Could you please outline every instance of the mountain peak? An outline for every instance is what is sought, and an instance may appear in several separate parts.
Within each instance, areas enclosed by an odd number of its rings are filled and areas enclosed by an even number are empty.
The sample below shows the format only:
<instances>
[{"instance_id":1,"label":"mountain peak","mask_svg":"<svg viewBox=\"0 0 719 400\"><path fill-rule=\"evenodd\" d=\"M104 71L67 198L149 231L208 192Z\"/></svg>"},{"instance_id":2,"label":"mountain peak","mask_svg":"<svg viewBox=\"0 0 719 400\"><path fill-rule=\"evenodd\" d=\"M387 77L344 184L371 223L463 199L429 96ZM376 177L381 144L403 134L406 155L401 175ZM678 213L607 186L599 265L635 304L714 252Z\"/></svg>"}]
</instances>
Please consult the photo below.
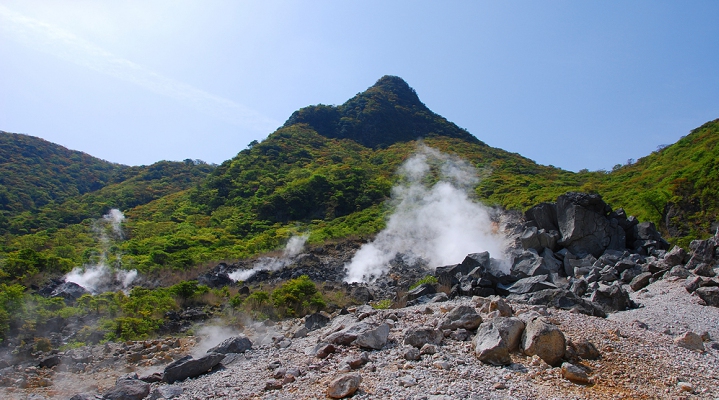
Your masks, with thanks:
<instances>
[{"instance_id":1,"label":"mountain peak","mask_svg":"<svg viewBox=\"0 0 719 400\"><path fill-rule=\"evenodd\" d=\"M472 142L478 142L477 138L432 111L421 102L416 92L401 77L386 75L365 91L358 94L340 106L317 105L303 108L293 113L284 125L285 127L300 123L307 124L321 135L331 138L350 139L370 148L383 148L398 142L403 142L437 136L444 136L458 138Z\"/></svg>"},{"instance_id":2,"label":"mountain peak","mask_svg":"<svg viewBox=\"0 0 719 400\"><path fill-rule=\"evenodd\" d=\"M418 96L414 89L409 86L406 81L399 77L390 75L386 75L381 78L371 87L366 91L378 91L386 93L387 95L395 98L395 100L401 103L418 105L426 108L426 106L420 101Z\"/></svg>"}]
</instances>

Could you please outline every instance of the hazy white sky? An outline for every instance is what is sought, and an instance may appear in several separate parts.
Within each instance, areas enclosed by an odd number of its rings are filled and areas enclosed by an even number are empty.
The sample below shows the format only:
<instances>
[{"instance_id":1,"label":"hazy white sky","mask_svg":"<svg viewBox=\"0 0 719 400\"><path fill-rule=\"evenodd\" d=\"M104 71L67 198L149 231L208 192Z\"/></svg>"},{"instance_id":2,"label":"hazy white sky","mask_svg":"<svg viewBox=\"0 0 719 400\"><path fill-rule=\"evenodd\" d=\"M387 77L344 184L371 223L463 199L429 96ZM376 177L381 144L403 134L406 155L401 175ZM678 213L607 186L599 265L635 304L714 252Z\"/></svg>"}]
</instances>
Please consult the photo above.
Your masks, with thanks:
<instances>
[{"instance_id":1,"label":"hazy white sky","mask_svg":"<svg viewBox=\"0 0 719 400\"><path fill-rule=\"evenodd\" d=\"M692 129L719 116L719 1L642 1L620 2L580 1L360 1L61 1L0 0L0 130L30 134L110 161L133 165L190 158L219 163L232 157L254 139L262 140L299 108L313 104L340 104L387 74L404 77L428 107L491 145L566 169L610 169L613 165L646 155L661 145L673 143Z\"/></svg>"}]
</instances>

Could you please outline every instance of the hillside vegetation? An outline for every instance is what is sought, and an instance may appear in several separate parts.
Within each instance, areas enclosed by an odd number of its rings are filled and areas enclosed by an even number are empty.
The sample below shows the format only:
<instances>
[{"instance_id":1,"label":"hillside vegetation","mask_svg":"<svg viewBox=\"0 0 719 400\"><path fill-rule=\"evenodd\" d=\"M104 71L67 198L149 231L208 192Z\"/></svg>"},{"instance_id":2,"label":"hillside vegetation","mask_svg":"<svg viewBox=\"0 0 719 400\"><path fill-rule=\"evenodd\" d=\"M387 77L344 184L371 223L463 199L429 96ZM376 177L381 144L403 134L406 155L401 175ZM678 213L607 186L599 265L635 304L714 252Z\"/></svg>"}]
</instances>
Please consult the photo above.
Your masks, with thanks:
<instances>
[{"instance_id":1,"label":"hillside vegetation","mask_svg":"<svg viewBox=\"0 0 719 400\"><path fill-rule=\"evenodd\" d=\"M102 254L113 265L148 273L185 271L220 261L246 258L281 247L291 235L309 233L310 244L345 237L369 237L382 229L391 206L389 200L397 168L416 151L419 139L428 146L463 158L476 167L482 177L473 194L487 205L524 210L542 201L555 201L560 194L574 190L599 192L613 208L623 207L628 214L654 222L672 241L685 245L692 239L708 236L716 228L719 175L717 141L719 120L708 122L677 142L626 166L616 166L614 170L576 173L538 164L518 154L491 147L427 108L402 79L388 76L340 106L316 105L297 110L280 129L216 167L197 161L159 162L150 166L130 167L113 164L25 135L1 133L0 230L0 282L22 290L51 276L63 275L76 266L96 262ZM112 208L118 208L126 215L124 239L105 249L92 223Z\"/></svg>"}]
</instances>

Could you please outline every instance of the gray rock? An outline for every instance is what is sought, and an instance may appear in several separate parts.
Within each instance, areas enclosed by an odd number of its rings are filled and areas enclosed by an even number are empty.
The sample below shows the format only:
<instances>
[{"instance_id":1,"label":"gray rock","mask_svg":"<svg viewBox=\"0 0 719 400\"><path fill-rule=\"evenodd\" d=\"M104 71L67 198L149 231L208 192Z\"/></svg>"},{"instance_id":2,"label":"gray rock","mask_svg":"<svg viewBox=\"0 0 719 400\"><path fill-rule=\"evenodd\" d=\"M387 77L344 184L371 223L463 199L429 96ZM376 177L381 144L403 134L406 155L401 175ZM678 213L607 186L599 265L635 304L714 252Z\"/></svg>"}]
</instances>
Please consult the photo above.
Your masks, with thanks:
<instances>
[{"instance_id":1,"label":"gray rock","mask_svg":"<svg viewBox=\"0 0 719 400\"><path fill-rule=\"evenodd\" d=\"M312 349L311 354L318 358L323 359L329 356L329 354L333 353L337 350L334 345L327 343L319 343Z\"/></svg>"},{"instance_id":2,"label":"gray rock","mask_svg":"<svg viewBox=\"0 0 719 400\"><path fill-rule=\"evenodd\" d=\"M187 356L168 365L163 372L163 380L168 383L173 383L177 381L198 376L207 372L218 364L224 359L225 355L215 353L211 353L199 359L193 359L192 356Z\"/></svg>"},{"instance_id":3,"label":"gray rock","mask_svg":"<svg viewBox=\"0 0 719 400\"><path fill-rule=\"evenodd\" d=\"M632 279L629 285L633 291L637 291L649 285L651 277L652 277L652 273L648 272L645 272L638 275Z\"/></svg>"},{"instance_id":4,"label":"gray rock","mask_svg":"<svg viewBox=\"0 0 719 400\"><path fill-rule=\"evenodd\" d=\"M149 394L148 400L157 400L163 398L169 400L178 397L183 394L184 390L182 386L176 385L164 385L158 387Z\"/></svg>"},{"instance_id":5,"label":"gray rock","mask_svg":"<svg viewBox=\"0 0 719 400\"><path fill-rule=\"evenodd\" d=\"M454 308L444 316L440 323L440 329L444 330L445 329L455 330L459 328L470 330L475 330L482 323L482 319L474 307L468 306L458 306Z\"/></svg>"},{"instance_id":6,"label":"gray rock","mask_svg":"<svg viewBox=\"0 0 719 400\"><path fill-rule=\"evenodd\" d=\"M548 275L539 275L535 276L531 276L521 279L509 286L500 285L496 288L501 292L512 294L521 294L534 292L546 289L556 289L557 286L548 281Z\"/></svg>"},{"instance_id":7,"label":"gray rock","mask_svg":"<svg viewBox=\"0 0 719 400\"><path fill-rule=\"evenodd\" d=\"M420 354L423 355L432 355L438 353L439 350L436 344L428 343L424 345L423 345L421 349L420 350Z\"/></svg>"},{"instance_id":8,"label":"gray rock","mask_svg":"<svg viewBox=\"0 0 719 400\"><path fill-rule=\"evenodd\" d=\"M527 250L529 249L533 249L537 251L541 251L541 247L538 233L538 229L535 227L527 227L523 233L520 237L520 241L523 249Z\"/></svg>"},{"instance_id":9,"label":"gray rock","mask_svg":"<svg viewBox=\"0 0 719 400\"><path fill-rule=\"evenodd\" d=\"M633 304L627 292L618 284L614 284L610 286L601 286L592 293L590 300L601 308L604 312L608 313L627 310L633 306Z\"/></svg>"},{"instance_id":10,"label":"gray rock","mask_svg":"<svg viewBox=\"0 0 719 400\"><path fill-rule=\"evenodd\" d=\"M54 289L50 295L50 297L59 297L64 298L65 302L69 304L74 302L84 294L91 294L86 289L76 283L72 282L64 282Z\"/></svg>"},{"instance_id":11,"label":"gray rock","mask_svg":"<svg viewBox=\"0 0 719 400\"><path fill-rule=\"evenodd\" d=\"M634 243L634 247L637 248L641 247L648 251L652 247L658 250L668 250L669 246L668 242L665 241L658 232L653 222L642 222L633 227L632 235L635 240Z\"/></svg>"},{"instance_id":12,"label":"gray rock","mask_svg":"<svg viewBox=\"0 0 719 400\"><path fill-rule=\"evenodd\" d=\"M413 361L420 360L421 356L420 350L413 346L409 346L404 348L403 352L403 356L406 360Z\"/></svg>"},{"instance_id":13,"label":"gray rock","mask_svg":"<svg viewBox=\"0 0 719 400\"><path fill-rule=\"evenodd\" d=\"M497 283L510 284L518 279L504 272L503 262L490 257L488 252L468 254L460 265L462 268L462 275L471 275L471 278L480 282L487 282L480 285L480 286L489 288L494 287ZM470 273L463 273L466 269Z\"/></svg>"},{"instance_id":14,"label":"gray rock","mask_svg":"<svg viewBox=\"0 0 719 400\"><path fill-rule=\"evenodd\" d=\"M446 293L442 292L423 296L418 298L407 302L407 306L412 306L414 305L436 303L450 300Z\"/></svg>"},{"instance_id":15,"label":"gray rock","mask_svg":"<svg viewBox=\"0 0 719 400\"><path fill-rule=\"evenodd\" d=\"M318 312L305 317L305 326L307 330L311 331L322 328L328 324L331 319L327 316Z\"/></svg>"},{"instance_id":16,"label":"gray rock","mask_svg":"<svg viewBox=\"0 0 719 400\"><path fill-rule=\"evenodd\" d=\"M347 397L355 393L358 389L362 379L359 374L344 374L337 377L331 381L326 392L328 397L338 399Z\"/></svg>"},{"instance_id":17,"label":"gray rock","mask_svg":"<svg viewBox=\"0 0 719 400\"><path fill-rule=\"evenodd\" d=\"M581 368L573 364L567 362L563 362L561 366L561 370L562 376L566 379L571 381L575 383L584 384L590 383L590 379L585 371Z\"/></svg>"},{"instance_id":18,"label":"gray rock","mask_svg":"<svg viewBox=\"0 0 719 400\"><path fill-rule=\"evenodd\" d=\"M423 284L407 292L407 300L410 301L417 299L424 296L431 295L437 293L436 288L431 284Z\"/></svg>"},{"instance_id":19,"label":"gray rock","mask_svg":"<svg viewBox=\"0 0 719 400\"><path fill-rule=\"evenodd\" d=\"M580 297L585 295L587 291L588 287L588 282L584 279L572 279L571 284L569 288L569 291Z\"/></svg>"},{"instance_id":20,"label":"gray rock","mask_svg":"<svg viewBox=\"0 0 719 400\"><path fill-rule=\"evenodd\" d=\"M703 281L701 277L697 276L690 276L685 280L684 285L685 289L690 293L693 293L696 289L700 287Z\"/></svg>"},{"instance_id":21,"label":"gray rock","mask_svg":"<svg viewBox=\"0 0 719 400\"><path fill-rule=\"evenodd\" d=\"M120 379L115 386L103 395L103 400L140 400L146 398L150 392L150 385L147 383L137 379Z\"/></svg>"},{"instance_id":22,"label":"gray rock","mask_svg":"<svg viewBox=\"0 0 719 400\"><path fill-rule=\"evenodd\" d=\"M353 344L363 348L378 350L383 348L387 342L387 341L390 330L389 324L383 323L379 325L363 331L358 334L356 339Z\"/></svg>"},{"instance_id":23,"label":"gray rock","mask_svg":"<svg viewBox=\"0 0 719 400\"><path fill-rule=\"evenodd\" d=\"M689 331L674 339L677 345L684 348L692 350L705 351L703 344L702 338L697 334L693 332Z\"/></svg>"},{"instance_id":24,"label":"gray rock","mask_svg":"<svg viewBox=\"0 0 719 400\"><path fill-rule=\"evenodd\" d=\"M417 380L411 376L406 375L408 376L403 376L399 378L399 382L400 386L407 387L411 387L417 385Z\"/></svg>"},{"instance_id":25,"label":"gray rock","mask_svg":"<svg viewBox=\"0 0 719 400\"><path fill-rule=\"evenodd\" d=\"M520 349L522 334L525 328L525 323L520 319L516 317L499 317L492 320L493 324L496 326L506 343L510 352Z\"/></svg>"},{"instance_id":26,"label":"gray rock","mask_svg":"<svg viewBox=\"0 0 719 400\"><path fill-rule=\"evenodd\" d=\"M695 240L690 243L691 256L687 264L687 269L692 269L702 263L711 264L714 258L714 252L716 245L714 238L711 238L706 240Z\"/></svg>"},{"instance_id":27,"label":"gray rock","mask_svg":"<svg viewBox=\"0 0 719 400\"><path fill-rule=\"evenodd\" d=\"M507 299L525 302L532 305L544 305L562 309L569 310L587 315L602 317L606 316L605 311L598 305L576 295L571 291L564 289L547 289L532 293L520 295L510 295Z\"/></svg>"},{"instance_id":28,"label":"gray rock","mask_svg":"<svg viewBox=\"0 0 719 400\"><path fill-rule=\"evenodd\" d=\"M541 203L531 208L525 212L525 218L529 221L534 221L539 229L543 229L547 231L558 231L557 205L553 203L548 203Z\"/></svg>"},{"instance_id":29,"label":"gray rock","mask_svg":"<svg viewBox=\"0 0 719 400\"><path fill-rule=\"evenodd\" d=\"M584 338L575 342L567 341L567 347L569 348L579 357L586 360L596 360L601 356L599 350L590 342Z\"/></svg>"},{"instance_id":30,"label":"gray rock","mask_svg":"<svg viewBox=\"0 0 719 400\"><path fill-rule=\"evenodd\" d=\"M57 355L51 355L44 358L40 361L39 366L41 368L51 368L58 365L62 363L61 357Z\"/></svg>"},{"instance_id":31,"label":"gray rock","mask_svg":"<svg viewBox=\"0 0 719 400\"><path fill-rule=\"evenodd\" d=\"M695 292L701 299L705 301L706 304L710 306L719 307L719 287L713 286L709 286L707 287L701 287L695 290Z\"/></svg>"},{"instance_id":32,"label":"gray rock","mask_svg":"<svg viewBox=\"0 0 719 400\"><path fill-rule=\"evenodd\" d=\"M431 343L436 344L440 344L444 336L442 331L432 328L426 327L421 328L413 329L407 331L404 338L404 344L406 345L413 346L417 348L421 348L424 344Z\"/></svg>"},{"instance_id":33,"label":"gray rock","mask_svg":"<svg viewBox=\"0 0 719 400\"><path fill-rule=\"evenodd\" d=\"M526 250L524 251L513 254L511 272L512 275L518 278L523 278L540 275L548 275L550 272L549 268L545 265L543 258L538 255L536 251L532 250Z\"/></svg>"},{"instance_id":34,"label":"gray rock","mask_svg":"<svg viewBox=\"0 0 719 400\"><path fill-rule=\"evenodd\" d=\"M632 280L640 274L642 273L642 271L640 267L636 266L631 268L623 270L623 272L621 272L620 278L622 282L627 284L631 283Z\"/></svg>"},{"instance_id":35,"label":"gray rock","mask_svg":"<svg viewBox=\"0 0 719 400\"><path fill-rule=\"evenodd\" d=\"M564 356L566 349L566 341L563 333L554 325L544 320L544 318L535 318L528 322L522 335L522 339L521 346L524 353L530 356L536 355L550 365L554 366L558 366Z\"/></svg>"},{"instance_id":36,"label":"gray rock","mask_svg":"<svg viewBox=\"0 0 719 400\"><path fill-rule=\"evenodd\" d=\"M558 231L554 230L547 231L541 228L538 232L538 236L540 244L540 247L551 251L556 250L557 246L557 242L562 238Z\"/></svg>"},{"instance_id":37,"label":"gray rock","mask_svg":"<svg viewBox=\"0 0 719 400\"><path fill-rule=\"evenodd\" d=\"M669 266L669 267L673 267L677 265L685 264L689 260L689 256L684 250L684 249L678 246L674 246L670 251L666 253L663 260L665 264Z\"/></svg>"},{"instance_id":38,"label":"gray rock","mask_svg":"<svg viewBox=\"0 0 719 400\"><path fill-rule=\"evenodd\" d=\"M583 256L587 254L591 254L598 258L606 249L622 250L625 246L625 236L624 231L618 224L616 220L610 220L606 217L610 209L598 194L591 194L571 192L560 196L557 200L557 207L558 227L562 237L559 243L575 255Z\"/></svg>"},{"instance_id":39,"label":"gray rock","mask_svg":"<svg viewBox=\"0 0 719 400\"><path fill-rule=\"evenodd\" d=\"M498 326L494 323L494 319L481 324L472 342L476 356L482 362L493 365L507 365L511 364L511 359L509 355L509 345L501 333Z\"/></svg>"},{"instance_id":40,"label":"gray rock","mask_svg":"<svg viewBox=\"0 0 719 400\"><path fill-rule=\"evenodd\" d=\"M244 335L240 335L228 338L216 346L208 350L207 353L216 353L220 354L237 353L243 353L248 350L252 348L252 343L248 337Z\"/></svg>"},{"instance_id":41,"label":"gray rock","mask_svg":"<svg viewBox=\"0 0 719 400\"><path fill-rule=\"evenodd\" d=\"M669 276L673 276L678 277L683 279L688 277L692 274L687 269L682 266L677 265L677 266L672 267L668 274Z\"/></svg>"},{"instance_id":42,"label":"gray rock","mask_svg":"<svg viewBox=\"0 0 719 400\"><path fill-rule=\"evenodd\" d=\"M713 268L710 264L704 263L699 263L694 270L694 273L697 275L707 277L713 277L716 275Z\"/></svg>"}]
</instances>

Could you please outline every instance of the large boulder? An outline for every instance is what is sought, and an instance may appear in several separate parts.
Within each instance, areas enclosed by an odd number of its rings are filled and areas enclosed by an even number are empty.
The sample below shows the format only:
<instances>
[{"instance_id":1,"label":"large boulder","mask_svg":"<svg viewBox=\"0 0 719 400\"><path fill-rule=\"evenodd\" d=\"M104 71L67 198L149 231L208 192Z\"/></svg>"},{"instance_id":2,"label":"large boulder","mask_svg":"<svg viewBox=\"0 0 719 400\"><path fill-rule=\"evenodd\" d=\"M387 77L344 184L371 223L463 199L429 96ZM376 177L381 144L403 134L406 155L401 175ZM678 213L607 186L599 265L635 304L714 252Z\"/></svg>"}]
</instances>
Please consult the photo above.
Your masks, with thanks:
<instances>
[{"instance_id":1,"label":"large boulder","mask_svg":"<svg viewBox=\"0 0 719 400\"><path fill-rule=\"evenodd\" d=\"M417 348L422 348L426 344L440 344L444 336L442 331L428 327L422 327L420 328L410 329L405 333L404 342L405 345L413 346Z\"/></svg>"},{"instance_id":2,"label":"large boulder","mask_svg":"<svg viewBox=\"0 0 719 400\"><path fill-rule=\"evenodd\" d=\"M468 306L457 306L447 313L440 322L440 329L444 330L445 329L455 330L460 328L468 330L474 330L483 322L481 317L474 307Z\"/></svg>"},{"instance_id":3,"label":"large boulder","mask_svg":"<svg viewBox=\"0 0 719 400\"><path fill-rule=\"evenodd\" d=\"M630 308L634 307L634 305L630 298L629 294L623 288L621 285L616 283L609 286L600 285L598 289L593 292L589 300L599 306L604 312L609 313L620 311L624 311Z\"/></svg>"},{"instance_id":4,"label":"large boulder","mask_svg":"<svg viewBox=\"0 0 719 400\"><path fill-rule=\"evenodd\" d=\"M424 296L431 295L438 293L434 285L427 283L420 285L413 289L407 292L407 301L411 301L419 298Z\"/></svg>"},{"instance_id":5,"label":"large boulder","mask_svg":"<svg viewBox=\"0 0 719 400\"><path fill-rule=\"evenodd\" d=\"M230 267L225 263L220 263L214 268L208 272L197 277L198 284L204 285L213 288L221 288L225 286L235 286L236 282L230 278L229 273L232 272Z\"/></svg>"},{"instance_id":6,"label":"large boulder","mask_svg":"<svg viewBox=\"0 0 719 400\"><path fill-rule=\"evenodd\" d=\"M673 267L677 265L686 264L689 260L689 256L684 249L678 246L674 246L670 251L665 254L664 259L664 263L669 267Z\"/></svg>"},{"instance_id":7,"label":"large boulder","mask_svg":"<svg viewBox=\"0 0 719 400\"><path fill-rule=\"evenodd\" d=\"M535 276L532 276L521 279L509 286L498 285L498 289L500 293L519 294L529 293L547 289L555 289L558 287L548 280L548 275L539 275Z\"/></svg>"},{"instance_id":8,"label":"large boulder","mask_svg":"<svg viewBox=\"0 0 719 400\"><path fill-rule=\"evenodd\" d=\"M493 287L500 283L503 284L509 284L519 279L507 273L502 261L492 258L487 251L481 253L474 253L467 255L460 265L462 269L458 271L464 275L468 274L475 280L479 282L487 282L478 286L487 287ZM465 273L464 271L470 271Z\"/></svg>"},{"instance_id":9,"label":"large boulder","mask_svg":"<svg viewBox=\"0 0 719 400\"><path fill-rule=\"evenodd\" d=\"M540 275L546 275L550 273L550 270L545 263L543 258L534 250L524 250L513 254L511 272L512 275L518 278L523 278Z\"/></svg>"},{"instance_id":10,"label":"large boulder","mask_svg":"<svg viewBox=\"0 0 719 400\"><path fill-rule=\"evenodd\" d=\"M563 333L554 325L548 322L542 317L532 319L528 322L522 335L521 347L524 353L530 356L536 355L550 365L555 366L560 365L566 350L566 340Z\"/></svg>"},{"instance_id":11,"label":"large boulder","mask_svg":"<svg viewBox=\"0 0 719 400\"><path fill-rule=\"evenodd\" d=\"M183 386L177 385L163 385L158 387L149 394L148 400L154 400L165 399L169 400L178 397L183 394L184 390Z\"/></svg>"},{"instance_id":12,"label":"large boulder","mask_svg":"<svg viewBox=\"0 0 719 400\"><path fill-rule=\"evenodd\" d=\"M216 346L208 350L207 353L229 354L230 353L243 353L248 350L252 348L252 343L248 337L244 335L240 335L226 339L222 342Z\"/></svg>"},{"instance_id":13,"label":"large boulder","mask_svg":"<svg viewBox=\"0 0 719 400\"><path fill-rule=\"evenodd\" d=\"M327 342L338 345L354 345L365 348L380 349L386 344L389 332L389 326L383 323L377 326L365 322L361 322L331 334L326 339Z\"/></svg>"},{"instance_id":14,"label":"large boulder","mask_svg":"<svg viewBox=\"0 0 719 400\"><path fill-rule=\"evenodd\" d=\"M633 248L638 251L638 250L642 249L648 253L651 253L651 250L669 250L669 243L663 239L652 222L642 222L637 224L633 227L632 236L634 240L632 244Z\"/></svg>"},{"instance_id":15,"label":"large boulder","mask_svg":"<svg viewBox=\"0 0 719 400\"><path fill-rule=\"evenodd\" d=\"M488 321L481 324L472 342L474 348L475 354L481 362L494 365L507 365L511 364L511 359L509 355L509 345L501 333L498 326L491 321Z\"/></svg>"},{"instance_id":16,"label":"large boulder","mask_svg":"<svg viewBox=\"0 0 719 400\"><path fill-rule=\"evenodd\" d=\"M686 267L692 269L701 263L712 264L715 256L716 238L711 238L706 240L695 240L690 243L691 254L688 262Z\"/></svg>"},{"instance_id":17,"label":"large boulder","mask_svg":"<svg viewBox=\"0 0 719 400\"><path fill-rule=\"evenodd\" d=\"M706 304L710 306L719 307L719 287L715 286L709 286L705 287L700 287L694 291L701 299L705 301Z\"/></svg>"},{"instance_id":18,"label":"large boulder","mask_svg":"<svg viewBox=\"0 0 719 400\"><path fill-rule=\"evenodd\" d=\"M113 388L106 392L103 396L103 400L140 400L146 398L150 392L150 386L149 384L138 379L120 379Z\"/></svg>"},{"instance_id":19,"label":"large boulder","mask_svg":"<svg viewBox=\"0 0 719 400\"><path fill-rule=\"evenodd\" d=\"M649 272L643 272L636 276L630 281L629 285L633 291L637 291L649 285L651 277L654 275Z\"/></svg>"},{"instance_id":20,"label":"large boulder","mask_svg":"<svg viewBox=\"0 0 719 400\"><path fill-rule=\"evenodd\" d=\"M338 399L350 396L357 391L361 382L361 375L357 374L343 374L332 380L329 385L327 391L327 396L331 398Z\"/></svg>"},{"instance_id":21,"label":"large boulder","mask_svg":"<svg viewBox=\"0 0 719 400\"><path fill-rule=\"evenodd\" d=\"M163 372L163 380L168 383L174 383L174 382L198 376L207 372L217 365L225 358L224 354L212 353L198 359L193 359L192 356L187 356L176 361L168 365Z\"/></svg>"},{"instance_id":22,"label":"large boulder","mask_svg":"<svg viewBox=\"0 0 719 400\"><path fill-rule=\"evenodd\" d=\"M587 315L601 317L605 317L606 314L601 307L585 299L578 296L573 292L566 289L559 288L555 289L549 289L541 290L536 292L518 295L516 294L509 295L507 298L511 300L526 303L532 305L543 305L572 311ZM587 282L583 280L579 282Z\"/></svg>"},{"instance_id":23,"label":"large boulder","mask_svg":"<svg viewBox=\"0 0 719 400\"><path fill-rule=\"evenodd\" d=\"M531 208L525 212L525 218L529 221L533 221L536 225L538 229L542 229L548 231L558 231L557 205L554 203L548 203L541 203Z\"/></svg>"},{"instance_id":24,"label":"large boulder","mask_svg":"<svg viewBox=\"0 0 719 400\"><path fill-rule=\"evenodd\" d=\"M321 328L328 324L331 318L322 313L316 313L305 316L305 326L309 332Z\"/></svg>"},{"instance_id":25,"label":"large boulder","mask_svg":"<svg viewBox=\"0 0 719 400\"><path fill-rule=\"evenodd\" d=\"M625 249L626 237L625 232L619 225L616 219L608 219L607 215L612 211L602 199L600 195L574 192L570 192L558 197L557 204L558 229L562 236L559 244L565 247L573 254L582 257L588 254L598 257L607 249L620 250Z\"/></svg>"},{"instance_id":26,"label":"large boulder","mask_svg":"<svg viewBox=\"0 0 719 400\"><path fill-rule=\"evenodd\" d=\"M387 342L390 329L389 324L384 323L366 330L359 333L353 344L362 348L377 350L382 349Z\"/></svg>"}]
</instances>

